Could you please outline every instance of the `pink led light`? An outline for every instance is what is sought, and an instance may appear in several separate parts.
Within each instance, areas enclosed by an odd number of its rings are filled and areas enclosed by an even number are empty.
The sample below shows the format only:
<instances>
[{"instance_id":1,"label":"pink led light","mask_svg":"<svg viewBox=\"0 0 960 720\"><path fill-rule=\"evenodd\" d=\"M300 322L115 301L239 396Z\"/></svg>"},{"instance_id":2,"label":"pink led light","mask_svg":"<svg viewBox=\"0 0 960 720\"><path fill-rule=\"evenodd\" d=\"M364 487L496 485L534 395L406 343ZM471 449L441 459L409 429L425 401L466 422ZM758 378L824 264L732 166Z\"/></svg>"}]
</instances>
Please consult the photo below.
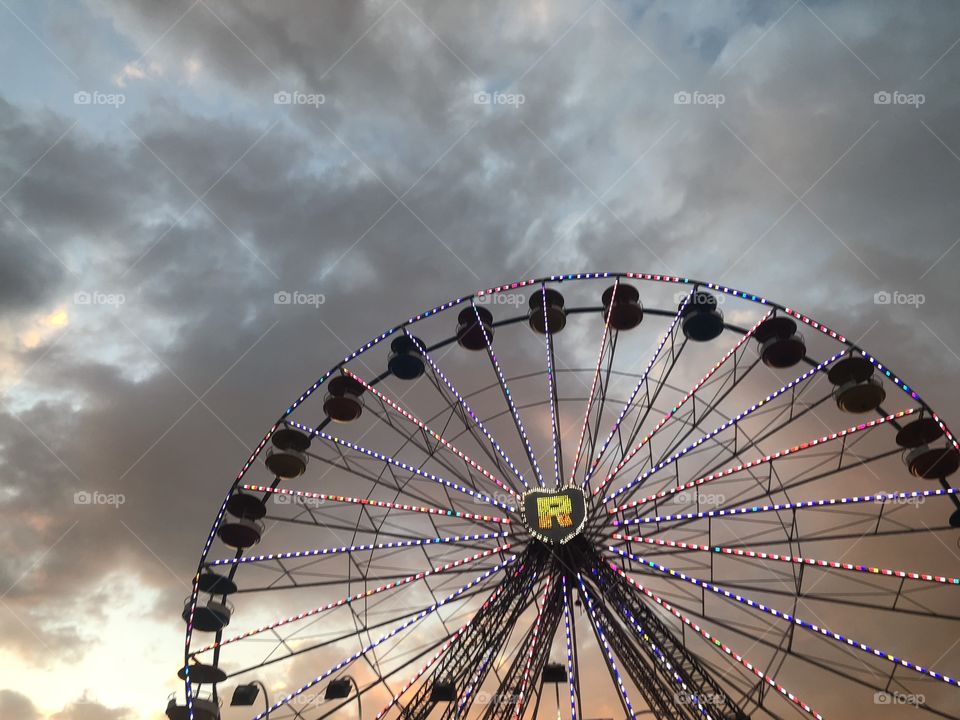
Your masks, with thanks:
<instances>
[{"instance_id":1,"label":"pink led light","mask_svg":"<svg viewBox=\"0 0 960 720\"><path fill-rule=\"evenodd\" d=\"M344 597L313 609L282 619L261 627L203 647L191 654L192 657L200 654L247 638L305 618L311 617L334 608L396 588L463 565L507 550L513 545L505 544L495 548L474 554L456 561L437 566L429 570L410 575L400 580L391 582L353 595Z\"/></svg>"},{"instance_id":2,"label":"pink led light","mask_svg":"<svg viewBox=\"0 0 960 720\"><path fill-rule=\"evenodd\" d=\"M240 487L247 490L307 499L364 505L393 510L423 513L464 519L502 524L510 524L510 519L505 517L470 513L446 509L362 498L326 494L317 492L294 490L258 485L245 484Z\"/></svg>"},{"instance_id":3,"label":"pink led light","mask_svg":"<svg viewBox=\"0 0 960 720\"><path fill-rule=\"evenodd\" d=\"M633 458L679 410L713 375L741 346L751 338L757 329L771 314L772 310L766 313L761 319L740 338L737 342L692 388L671 411L667 413L649 433L629 452L593 491L595 497ZM630 486L625 486L610 495L605 502L617 497Z\"/></svg>"},{"instance_id":4,"label":"pink led light","mask_svg":"<svg viewBox=\"0 0 960 720\"><path fill-rule=\"evenodd\" d=\"M911 408L866 422L792 447L784 449L773 454L760 456L753 460L688 482L682 485L671 488L625 504L609 510L609 514L645 504L669 495L675 494L699 485L740 472L747 469L759 466L780 458L795 454L802 451L864 430L871 429L885 423L915 413L916 409Z\"/></svg>"},{"instance_id":5,"label":"pink led light","mask_svg":"<svg viewBox=\"0 0 960 720\"><path fill-rule=\"evenodd\" d=\"M558 421L556 404L554 400L556 394L552 342L548 319L546 293L546 285L542 283L541 288L542 311L544 326L544 334L548 388L548 396L550 400L551 434L554 464L555 486L560 487L561 483L560 464L560 453L558 449Z\"/></svg>"},{"instance_id":6,"label":"pink led light","mask_svg":"<svg viewBox=\"0 0 960 720\"><path fill-rule=\"evenodd\" d=\"M896 570L796 556L720 546L715 546L656 538L643 537L618 533L614 533L612 537L618 540L641 543L684 550L707 552L764 560L779 561L793 564L814 566L908 579L946 584L960 584L960 578L948 577L910 571Z\"/></svg>"},{"instance_id":7,"label":"pink led light","mask_svg":"<svg viewBox=\"0 0 960 720\"><path fill-rule=\"evenodd\" d=\"M817 720L823 720L823 716L814 710L810 706L781 685L772 677L764 673L743 656L735 652L728 646L677 610L669 603L627 575L625 571L613 562L608 561L608 566L630 584L683 622L711 644L739 663L781 694Z\"/></svg>"}]
</instances>

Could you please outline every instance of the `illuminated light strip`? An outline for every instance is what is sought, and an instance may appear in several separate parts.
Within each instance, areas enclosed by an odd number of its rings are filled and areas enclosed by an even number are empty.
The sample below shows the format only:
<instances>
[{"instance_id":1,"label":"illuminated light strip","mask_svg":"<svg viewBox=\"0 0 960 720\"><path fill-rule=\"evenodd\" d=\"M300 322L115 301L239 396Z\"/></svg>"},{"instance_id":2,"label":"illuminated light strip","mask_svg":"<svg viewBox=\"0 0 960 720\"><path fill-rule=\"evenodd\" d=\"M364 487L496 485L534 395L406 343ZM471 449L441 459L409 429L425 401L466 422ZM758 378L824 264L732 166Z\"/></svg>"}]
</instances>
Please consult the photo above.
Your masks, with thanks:
<instances>
[{"instance_id":1,"label":"illuminated light strip","mask_svg":"<svg viewBox=\"0 0 960 720\"><path fill-rule=\"evenodd\" d=\"M436 374L443 382L451 393L456 397L460 404L484 435L511 470L524 486L529 489L529 485L522 474L496 440L486 428L481 420L473 411L470 406L436 364L419 340L412 335L404 327L404 332L417 348L421 355L428 363Z\"/></svg>"},{"instance_id":2,"label":"illuminated light strip","mask_svg":"<svg viewBox=\"0 0 960 720\"><path fill-rule=\"evenodd\" d=\"M483 573L441 600L421 611L414 617L405 621L355 653L341 661L295 691L285 696L271 707L255 716L252 720L262 720L281 707L287 704L307 690L323 681L327 677L345 667L368 652L399 633L465 592L500 571L508 564L515 560L517 556L512 556L505 561Z\"/></svg>"},{"instance_id":3,"label":"illuminated light strip","mask_svg":"<svg viewBox=\"0 0 960 720\"><path fill-rule=\"evenodd\" d=\"M847 339L829 328L806 316L788 307L784 307L784 311L793 317L800 320L811 327L841 342L846 343Z\"/></svg>"},{"instance_id":4,"label":"illuminated light strip","mask_svg":"<svg viewBox=\"0 0 960 720\"><path fill-rule=\"evenodd\" d=\"M555 382L551 334L548 322L546 294L546 285L542 283L541 288L542 311L544 324L544 335L546 354L546 364L548 384L548 395L550 402L551 428L555 478L555 486L559 488L561 484L561 477L559 463L560 454L558 448L558 425L557 410L555 400Z\"/></svg>"},{"instance_id":5,"label":"illuminated light strip","mask_svg":"<svg viewBox=\"0 0 960 720\"><path fill-rule=\"evenodd\" d=\"M192 653L193 656L221 647L302 619L316 615L334 608L342 606L425 578L507 550L513 546L508 543L461 559L441 565L429 570L410 575L404 578L330 602L324 605L243 633L221 641L210 644ZM502 564L495 567L501 568Z\"/></svg>"},{"instance_id":6,"label":"illuminated light strip","mask_svg":"<svg viewBox=\"0 0 960 720\"><path fill-rule=\"evenodd\" d=\"M871 655L941 681L952 686L960 687L960 680L943 674L937 671L898 657L792 615L705 581L671 569L659 564L610 546L610 550L622 556L663 573L690 583L694 585L791 623L825 637L849 646Z\"/></svg>"},{"instance_id":7,"label":"illuminated light strip","mask_svg":"<svg viewBox=\"0 0 960 720\"><path fill-rule=\"evenodd\" d=\"M751 338L759 326L770 317L772 310L770 310L751 328L734 345L693 387L657 424L617 465L593 491L593 495L597 495L633 458L680 409L713 375L726 361L736 353L739 348ZM632 484L627 484L603 499L605 503L614 499L627 490Z\"/></svg>"},{"instance_id":8,"label":"illuminated light strip","mask_svg":"<svg viewBox=\"0 0 960 720\"><path fill-rule=\"evenodd\" d=\"M872 429L890 421L904 417L917 411L913 407L885 416L833 433L803 443L768 455L759 456L753 460L707 475L680 485L645 497L608 510L608 514L639 506L694 487L718 479L791 455L864 430Z\"/></svg>"},{"instance_id":9,"label":"illuminated light strip","mask_svg":"<svg viewBox=\"0 0 960 720\"><path fill-rule=\"evenodd\" d=\"M310 434L348 448L413 473L421 477L438 483L511 512L516 509L489 496L453 482L415 466L396 459L386 454L371 450L350 441L339 438L318 429L314 429L295 421L287 421L287 424Z\"/></svg>"},{"instance_id":10,"label":"illuminated light strip","mask_svg":"<svg viewBox=\"0 0 960 720\"><path fill-rule=\"evenodd\" d=\"M960 488L949 488L945 489L933 489L836 498L751 506L689 513L673 514L613 521L613 525L620 526L666 522L669 521L733 516L752 513L804 509L813 509L841 505L871 502L906 501L930 497L955 495L960 492Z\"/></svg>"},{"instance_id":11,"label":"illuminated light strip","mask_svg":"<svg viewBox=\"0 0 960 720\"><path fill-rule=\"evenodd\" d=\"M794 388L847 353L847 350L843 350L817 365L759 401L730 419L682 450L675 453L655 466L645 471L613 495L603 499L606 503L621 493L643 482L649 477L677 460L684 455L750 415L785 392Z\"/></svg>"},{"instance_id":12,"label":"illuminated light strip","mask_svg":"<svg viewBox=\"0 0 960 720\"><path fill-rule=\"evenodd\" d=\"M527 655L522 677L520 689L514 709L514 717L518 719L521 717L521 712L523 705L523 700L529 685L531 667L543 616L547 606L548 595L551 589L552 579L551 575L546 575L544 589L541 597L541 601L527 651Z\"/></svg>"},{"instance_id":13,"label":"illuminated light strip","mask_svg":"<svg viewBox=\"0 0 960 720\"><path fill-rule=\"evenodd\" d=\"M690 688L679 673L677 673L672 664L651 639L645 630L639 625L634 617L626 607L622 607L621 610L625 613L638 636L645 641L664 667L671 673L676 683L685 691L684 696L690 700L687 704L694 705L707 720L713 720L709 712L697 695L696 691Z\"/></svg>"},{"instance_id":14,"label":"illuminated light strip","mask_svg":"<svg viewBox=\"0 0 960 720\"><path fill-rule=\"evenodd\" d=\"M823 720L823 716L814 710L808 705L781 685L772 677L760 670L746 658L740 655L713 635L705 630L685 615L676 610L671 604L627 575L625 571L613 562L608 561L609 567L630 584L676 617L710 643L753 673L764 682L775 689L782 695L811 715L817 720Z\"/></svg>"},{"instance_id":15,"label":"illuminated light strip","mask_svg":"<svg viewBox=\"0 0 960 720\"><path fill-rule=\"evenodd\" d=\"M471 303L478 325L484 337L488 355L498 377L501 389L506 398L514 420L527 452L530 461L541 487L545 487L545 483L538 463L534 454L518 411L496 357L489 334L479 312L478 306L473 302Z\"/></svg>"},{"instance_id":16,"label":"illuminated light strip","mask_svg":"<svg viewBox=\"0 0 960 720\"><path fill-rule=\"evenodd\" d=\"M650 538L614 533L612 538L623 541L635 542L693 551L709 552L756 559L778 561L801 565L807 565L908 579L946 584L960 585L960 578L948 577L910 571L896 570L796 556L787 555L720 546L715 546L656 538Z\"/></svg>"},{"instance_id":17,"label":"illuminated light strip","mask_svg":"<svg viewBox=\"0 0 960 720\"><path fill-rule=\"evenodd\" d=\"M616 679L617 686L631 717L636 720L636 715L618 669L611 649L607 641L606 636L596 616L591 597L587 590L581 575L578 571L577 576L581 591L587 602L587 606L592 620L598 636L603 646L604 653L608 663Z\"/></svg>"},{"instance_id":18,"label":"illuminated light strip","mask_svg":"<svg viewBox=\"0 0 960 720\"><path fill-rule=\"evenodd\" d=\"M567 659L566 664L568 687L570 699L571 716L571 720L577 720L575 685L576 680L573 663L573 648L571 627L572 623L571 614L569 606L568 592L565 573L562 577L562 588L564 605L565 638Z\"/></svg>"},{"instance_id":19,"label":"illuminated light strip","mask_svg":"<svg viewBox=\"0 0 960 720\"><path fill-rule=\"evenodd\" d=\"M493 482L506 492L516 497L519 495L511 488L428 426L421 420L370 385L350 370L344 369L343 373L354 379L369 391L402 416L436 439L441 445Z\"/></svg>"},{"instance_id":20,"label":"illuminated light strip","mask_svg":"<svg viewBox=\"0 0 960 720\"><path fill-rule=\"evenodd\" d=\"M402 511L418 512L441 516L504 524L510 524L510 519L503 517L462 512L454 510L362 498L337 495L331 495L317 492L294 490L258 485L245 484L240 487L246 490L269 493L298 498L356 504Z\"/></svg>"},{"instance_id":21,"label":"illuminated light strip","mask_svg":"<svg viewBox=\"0 0 960 720\"><path fill-rule=\"evenodd\" d=\"M644 369L609 433L601 445L585 475L582 486L586 487L600 463L603 455L633 403L635 398L666 343L672 336L675 328L682 316L683 311L693 295L693 289L682 302L676 314L667 330L662 337L656 350Z\"/></svg>"},{"instance_id":22,"label":"illuminated light strip","mask_svg":"<svg viewBox=\"0 0 960 720\"><path fill-rule=\"evenodd\" d=\"M440 657L455 643L460 640L475 618L476 614L469 621L461 626L436 652L392 698L389 703L380 710L375 717L375 720L380 720L399 700L414 683L427 672ZM485 608L503 592L504 586L500 584L489 599L482 604L481 609Z\"/></svg>"},{"instance_id":23,"label":"illuminated light strip","mask_svg":"<svg viewBox=\"0 0 960 720\"><path fill-rule=\"evenodd\" d=\"M619 277L615 282L610 304L606 314L604 327L597 359L595 371L588 396L585 414L572 467L568 484L573 485L582 450L593 402L594 395L601 371L612 314L619 285Z\"/></svg>"},{"instance_id":24,"label":"illuminated light strip","mask_svg":"<svg viewBox=\"0 0 960 720\"><path fill-rule=\"evenodd\" d=\"M219 566L287 559L304 558L318 556L328 556L346 553L385 549L393 549L427 545L457 543L467 541L505 538L509 533L505 532L430 538L394 541L379 543L314 549L271 554L245 556L211 561L210 566Z\"/></svg>"}]
</instances>

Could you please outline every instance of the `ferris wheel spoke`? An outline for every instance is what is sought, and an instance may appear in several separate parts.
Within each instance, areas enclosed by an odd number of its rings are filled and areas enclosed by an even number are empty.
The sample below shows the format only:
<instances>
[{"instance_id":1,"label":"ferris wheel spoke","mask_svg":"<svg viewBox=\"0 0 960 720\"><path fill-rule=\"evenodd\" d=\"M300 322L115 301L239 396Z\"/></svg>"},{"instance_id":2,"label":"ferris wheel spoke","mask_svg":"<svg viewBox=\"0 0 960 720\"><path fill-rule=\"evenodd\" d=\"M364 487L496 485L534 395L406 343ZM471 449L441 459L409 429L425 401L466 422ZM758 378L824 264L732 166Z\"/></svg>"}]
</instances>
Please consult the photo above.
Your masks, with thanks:
<instances>
[{"instance_id":1,"label":"ferris wheel spoke","mask_svg":"<svg viewBox=\"0 0 960 720\"><path fill-rule=\"evenodd\" d=\"M612 651L600 622L597 618L597 614L591 597L580 573L577 573L577 577L581 596L588 610L591 620L591 626L607 665L612 681L616 688L623 708L627 715L634 720L636 719L636 714L624 683L619 671Z\"/></svg>"},{"instance_id":2,"label":"ferris wheel spoke","mask_svg":"<svg viewBox=\"0 0 960 720\"><path fill-rule=\"evenodd\" d=\"M300 430L311 433L312 437L317 437L339 446L348 448L379 461L412 473L422 479L433 482L467 495L471 497L512 512L516 509L489 496L448 480L414 465L398 460L387 454L368 449L353 442L336 437L323 431L311 428L296 422L289 423Z\"/></svg>"},{"instance_id":3,"label":"ferris wheel spoke","mask_svg":"<svg viewBox=\"0 0 960 720\"><path fill-rule=\"evenodd\" d=\"M620 281L619 276L615 282L610 304L605 315L605 321L597 357L596 365L588 395L584 418L579 435L577 446L569 478L569 484L573 485L580 459L586 433L589 423L592 406L598 382L600 378L609 332L611 319L615 304L613 300L616 296ZM598 421L603 410L601 405L598 415Z\"/></svg>"},{"instance_id":4,"label":"ferris wheel spoke","mask_svg":"<svg viewBox=\"0 0 960 720\"><path fill-rule=\"evenodd\" d=\"M396 413L415 425L435 439L444 448L506 492L514 497L518 497L516 492L493 474L467 455L438 433L433 430L422 420L402 407L396 402L379 391L354 373L348 370L344 370L345 374L354 379Z\"/></svg>"},{"instance_id":5,"label":"ferris wheel spoke","mask_svg":"<svg viewBox=\"0 0 960 720\"><path fill-rule=\"evenodd\" d=\"M795 378L764 398L741 411L682 449L671 447L666 452L667 457L641 474L622 489L605 499L607 501L638 485L642 485L647 479L677 461L688 453L692 453L699 447L732 427L736 430L739 423L762 408L768 408L772 402L786 393L792 391L791 408L796 399L797 388L802 388L805 382L822 370L849 352L842 350ZM738 455L780 430L783 426L777 426L762 436L751 440L745 445L735 451ZM788 423L796 420L809 410L804 410L797 414L790 413ZM704 475L712 470L697 472Z\"/></svg>"},{"instance_id":6,"label":"ferris wheel spoke","mask_svg":"<svg viewBox=\"0 0 960 720\"><path fill-rule=\"evenodd\" d=\"M542 317L544 326L545 362L550 407L551 425L551 436L554 465L555 487L559 488L562 482L563 472L562 436L559 427L559 411L556 366L554 357L553 334L549 323L546 284L542 283L541 288Z\"/></svg>"},{"instance_id":7,"label":"ferris wheel spoke","mask_svg":"<svg viewBox=\"0 0 960 720\"><path fill-rule=\"evenodd\" d=\"M644 537L614 533L612 538L626 542L636 542L675 549L729 555L739 558L811 566L827 570L840 570L880 576L951 585L960 585L960 578L918 572L911 570L898 570L797 556L785 555L725 546L700 544L659 538Z\"/></svg>"},{"instance_id":8,"label":"ferris wheel spoke","mask_svg":"<svg viewBox=\"0 0 960 720\"><path fill-rule=\"evenodd\" d=\"M486 346L487 355L498 380L501 392L510 409L514 424L525 450L528 459L541 487L545 487L545 482L535 454L530 444L528 437L517 408L509 389L493 348L490 335L479 313L478 306L471 298L471 305L478 325L482 332Z\"/></svg>"},{"instance_id":9,"label":"ferris wheel spoke","mask_svg":"<svg viewBox=\"0 0 960 720\"><path fill-rule=\"evenodd\" d=\"M414 617L406 620L364 647L360 650L345 658L312 680L286 696L265 711L255 716L252 720L262 720L272 712L286 705L312 687L318 684L331 675L349 665L356 660L434 612L447 603L461 597L466 591L483 582L500 571L515 558L513 558L486 571L444 598L422 610Z\"/></svg>"},{"instance_id":10,"label":"ferris wheel spoke","mask_svg":"<svg viewBox=\"0 0 960 720\"><path fill-rule=\"evenodd\" d=\"M726 362L730 358L736 355L737 351L751 338L757 329L771 315L772 310L767 313L737 341L734 345L690 390L653 428L649 433L622 458L611 472L592 491L594 496L602 491L635 456L677 413L710 379ZM624 488L621 488L603 501L608 502L623 492Z\"/></svg>"},{"instance_id":11,"label":"ferris wheel spoke","mask_svg":"<svg viewBox=\"0 0 960 720\"><path fill-rule=\"evenodd\" d=\"M571 714L571 720L577 720L578 715L577 710L579 703L579 690L578 683L579 671L576 653L575 622L570 609L570 590L567 586L567 580L566 573L561 575L564 616L567 681Z\"/></svg>"},{"instance_id":12,"label":"ferris wheel spoke","mask_svg":"<svg viewBox=\"0 0 960 720\"><path fill-rule=\"evenodd\" d=\"M245 632L227 639L218 641L203 647L190 654L194 656L269 631L273 631L278 627L301 621L340 606L370 597L386 591L396 589L460 566L486 558L510 549L509 543L486 550L453 562L443 564L433 568L406 576L398 581L394 581L350 595L289 617L274 622L256 629ZM505 561L497 564L494 569L498 570L516 557L512 556Z\"/></svg>"},{"instance_id":13,"label":"ferris wheel spoke","mask_svg":"<svg viewBox=\"0 0 960 720\"><path fill-rule=\"evenodd\" d=\"M674 333L682 317L683 312L693 295L694 290L691 290L681 303L667 330L661 338L659 343L619 414L611 429L595 454L586 472L582 487L586 487L599 466L604 454L614 437L618 432L621 424L633 405L634 401L642 387L647 386L647 413L665 383L673 364L669 365L667 371L658 384L658 388L651 399L647 383L649 374L669 340L673 348ZM674 360L679 351L673 354Z\"/></svg>"},{"instance_id":14,"label":"ferris wheel spoke","mask_svg":"<svg viewBox=\"0 0 960 720\"><path fill-rule=\"evenodd\" d=\"M917 411L914 407L884 416L787 448L772 454L760 456L751 461L727 468L721 471L700 477L685 483L624 504L608 510L610 514L637 507L686 490L747 470L814 448L818 448L827 443L878 427L884 424L912 414Z\"/></svg>"},{"instance_id":15,"label":"ferris wheel spoke","mask_svg":"<svg viewBox=\"0 0 960 720\"><path fill-rule=\"evenodd\" d=\"M447 508L414 505L393 502L299 490L245 484L241 486L246 490L269 493L278 497L283 496L300 499L304 501L315 500L322 502L343 503L402 512L421 513L433 515L443 518L452 518L500 524L510 524L510 519L505 517L477 514L459 511Z\"/></svg>"},{"instance_id":16,"label":"ferris wheel spoke","mask_svg":"<svg viewBox=\"0 0 960 720\"><path fill-rule=\"evenodd\" d=\"M627 572L612 561L607 561L608 566L619 576L654 602L679 620L707 642L710 647L754 674L760 681L775 689L780 694L802 710L818 720L822 720L822 716L799 698L777 682L773 676L760 670L758 665L737 652L714 635L706 630L657 594L629 576Z\"/></svg>"},{"instance_id":17,"label":"ferris wheel spoke","mask_svg":"<svg viewBox=\"0 0 960 720\"><path fill-rule=\"evenodd\" d=\"M414 344L418 351L454 397L462 408L470 418L473 424L480 430L497 453L521 482L526 489L530 487L520 471L471 408L468 402L447 378L436 364L420 341L410 334L408 330L404 327L404 333Z\"/></svg>"},{"instance_id":18,"label":"ferris wheel spoke","mask_svg":"<svg viewBox=\"0 0 960 720\"><path fill-rule=\"evenodd\" d=\"M730 601L744 605L758 612L773 616L809 631L815 635L841 644L860 651L866 654L911 670L921 675L927 676L955 687L960 687L960 680L943 674L935 670L898 657L879 649L800 618L790 613L784 612L722 587L698 578L693 577L627 552L611 547L612 551L635 562L664 574L687 582L712 592Z\"/></svg>"}]
</instances>

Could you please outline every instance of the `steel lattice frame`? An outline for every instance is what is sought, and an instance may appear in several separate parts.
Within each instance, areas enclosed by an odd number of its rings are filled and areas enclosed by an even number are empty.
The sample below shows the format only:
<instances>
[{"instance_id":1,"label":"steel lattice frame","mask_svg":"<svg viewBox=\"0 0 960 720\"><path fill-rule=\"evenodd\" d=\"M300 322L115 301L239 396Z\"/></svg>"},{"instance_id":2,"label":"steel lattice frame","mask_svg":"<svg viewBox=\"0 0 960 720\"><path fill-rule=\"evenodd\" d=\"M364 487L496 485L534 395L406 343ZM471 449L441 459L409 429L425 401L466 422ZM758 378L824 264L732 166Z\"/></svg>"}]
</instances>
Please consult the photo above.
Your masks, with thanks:
<instances>
[{"instance_id":1,"label":"steel lattice frame","mask_svg":"<svg viewBox=\"0 0 960 720\"><path fill-rule=\"evenodd\" d=\"M936 420L947 443L960 447L943 420L896 373L842 335L797 311L739 290L690 279L641 273L586 273L520 281L452 300L393 327L350 354L307 389L270 428L232 483L204 545L187 608L185 692L191 718L198 689L189 672L196 662L221 667L239 683L273 673L272 678L299 683L271 703L269 717L321 720L361 698L376 699L376 717L424 718L440 704L443 717L535 717L544 697L543 668L559 662L566 678L556 712L563 717L590 717L595 687L606 677L605 709L614 701L629 718L646 711L658 718L829 717L818 694L860 693L846 705L910 701L924 717L960 718L960 672L959 651L937 639L958 635L960 570L955 554L931 568L926 557L957 542L946 516L960 501L945 477L933 482L912 477L900 461L895 432L919 416ZM522 310L483 325L480 308L503 294L530 295L571 288L593 299L564 309L594 340L573 343L585 353L567 363L562 352L571 331L535 333ZM566 487L581 489L587 501L584 529L563 546L536 539L520 519L525 496ZM202 637L193 630L201 571L226 572L239 586L232 602L255 609L248 629ZM863 417L840 414L824 376L834 364L854 354L867 358L888 390L884 405ZM270 509L264 542L277 538L276 550L243 549L213 557L230 497L241 490L262 497ZM791 317L808 338L802 364L776 373L761 363L753 335L764 319ZM282 427L310 435L308 472L297 480L264 479L259 456ZM363 421L336 427L308 401L341 372L364 387ZM700 289L727 301L723 334L708 343L694 343L680 330L684 309ZM597 292L610 285L637 285L644 303L645 345L630 339L635 330L615 330ZM368 365L397 337L406 337L424 364L423 376L406 384ZM452 316L467 309L480 325L484 347L470 354L451 337ZM347 700L322 703L316 691L348 670L360 679ZM456 699L438 700L432 690L450 683ZM547 304L533 308L548 329Z\"/></svg>"}]
</instances>

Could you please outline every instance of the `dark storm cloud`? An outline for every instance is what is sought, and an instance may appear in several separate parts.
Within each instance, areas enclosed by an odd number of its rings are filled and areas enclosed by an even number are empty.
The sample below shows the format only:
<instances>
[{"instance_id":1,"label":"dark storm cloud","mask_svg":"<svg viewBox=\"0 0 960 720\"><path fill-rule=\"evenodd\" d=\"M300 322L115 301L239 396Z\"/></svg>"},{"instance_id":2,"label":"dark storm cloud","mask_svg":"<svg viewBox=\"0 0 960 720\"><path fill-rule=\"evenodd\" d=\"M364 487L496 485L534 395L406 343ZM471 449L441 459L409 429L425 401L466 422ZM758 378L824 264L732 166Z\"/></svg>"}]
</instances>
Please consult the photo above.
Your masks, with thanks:
<instances>
[{"instance_id":1,"label":"dark storm cloud","mask_svg":"<svg viewBox=\"0 0 960 720\"><path fill-rule=\"evenodd\" d=\"M200 3L168 30L191 4L92 2L131 46L165 68L165 76L127 84L146 106L103 140L81 125L72 129L3 199L51 248L47 250L1 206L0 289L2 308L47 313L65 303L72 317L68 334L53 347L11 350L24 365L38 360L25 387L47 389L41 400L0 416L5 499L0 539L10 560L0 569L4 601L23 621L6 623L2 642L35 663L47 656L43 642L79 660L91 633L58 621L68 613L91 621L104 617L103 582L119 573L160 593L154 605L138 611L169 624L171 666L180 650L178 606L218 503L249 449L292 398L349 350L412 313L475 289L524 276L571 270L650 270L717 279L796 305L855 337L873 327L863 343L926 389L941 388L947 415L960 398L954 383L960 334L952 314L960 247L936 262L960 235L955 190L960 177L957 82L960 49L933 64L960 31L954 6L927 3L922 17L906 6L816 5L772 6L768 3L682 6L483 3ZM53 111L33 113L1 102L2 188L10 186L75 120ZM874 92L898 89L927 95L921 108L874 105ZM319 309L276 306L272 295L284 290L325 293ZM275 106L272 94L282 90L325 93L319 108ZM925 293L923 310L873 304L881 290ZM123 292L121 307L75 306L75 291ZM500 90L525 96L520 107L475 105L475 92ZM698 91L725 95L722 107L675 105L674 93ZM76 505L77 491L125 495L120 507ZM123 712L77 705L64 719L124 718ZM231 100L220 115L192 96L212 88ZM179 79L188 58L203 68L195 87ZM67 47L68 61L85 70L83 55Z\"/></svg>"}]
</instances>

